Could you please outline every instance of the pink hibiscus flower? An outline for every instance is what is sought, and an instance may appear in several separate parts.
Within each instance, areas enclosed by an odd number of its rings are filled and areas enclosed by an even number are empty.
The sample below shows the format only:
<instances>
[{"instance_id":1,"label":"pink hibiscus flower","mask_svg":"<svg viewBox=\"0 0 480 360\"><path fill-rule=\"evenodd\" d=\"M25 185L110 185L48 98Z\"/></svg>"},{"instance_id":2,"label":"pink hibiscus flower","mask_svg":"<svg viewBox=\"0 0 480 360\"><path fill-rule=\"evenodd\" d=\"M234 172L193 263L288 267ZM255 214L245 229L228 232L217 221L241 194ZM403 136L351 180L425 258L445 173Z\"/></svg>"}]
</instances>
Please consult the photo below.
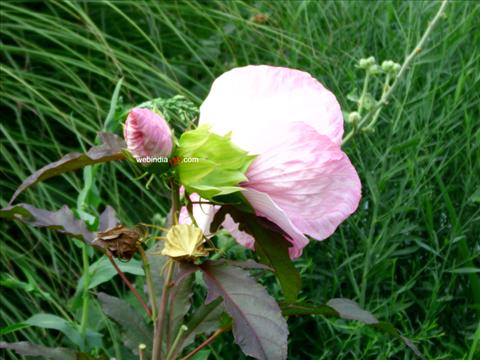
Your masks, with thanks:
<instances>
[{"instance_id":1,"label":"pink hibiscus flower","mask_svg":"<svg viewBox=\"0 0 480 360\"><path fill-rule=\"evenodd\" d=\"M126 121L124 125L124 136L128 149L135 158L149 157L169 157L173 147L172 134L167 122L158 114L146 108L133 108L129 113Z\"/></svg>"},{"instance_id":2,"label":"pink hibiscus flower","mask_svg":"<svg viewBox=\"0 0 480 360\"><path fill-rule=\"evenodd\" d=\"M231 140L241 148L257 155L246 174L248 181L241 184L244 195L256 211L257 216L266 218L282 228L291 244L290 257L295 258L301 255L303 249L308 243L307 235L317 240L322 240L330 236L342 222L357 209L361 196L361 184L355 168L340 147L343 133L343 119L340 107L334 95L308 73L293 69L261 65L237 68L225 73L215 80L209 94L200 109L200 124L211 124L213 132L223 135L231 131ZM254 249L255 241L251 236L238 230L237 224L228 216L222 225L244 246ZM194 214L197 223L207 229L215 211L214 207L202 205L201 209L197 208Z\"/></svg>"}]
</instances>

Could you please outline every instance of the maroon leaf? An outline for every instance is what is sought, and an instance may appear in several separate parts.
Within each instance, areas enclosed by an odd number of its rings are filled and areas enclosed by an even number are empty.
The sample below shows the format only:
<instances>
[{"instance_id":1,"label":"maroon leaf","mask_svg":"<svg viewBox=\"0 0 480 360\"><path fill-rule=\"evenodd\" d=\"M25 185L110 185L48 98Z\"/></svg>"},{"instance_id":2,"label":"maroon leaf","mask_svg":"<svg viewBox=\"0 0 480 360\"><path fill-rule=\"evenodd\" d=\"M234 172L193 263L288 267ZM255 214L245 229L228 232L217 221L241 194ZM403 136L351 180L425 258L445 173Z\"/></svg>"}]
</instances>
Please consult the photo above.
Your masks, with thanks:
<instances>
[{"instance_id":1,"label":"maroon leaf","mask_svg":"<svg viewBox=\"0 0 480 360\"><path fill-rule=\"evenodd\" d=\"M238 225L239 223L239 229L248 233L255 238L255 249L258 259L263 263L274 270L284 293L286 302L294 302L296 299L301 288L301 281L300 276L289 256L288 248L289 244L282 230L277 226L264 218L258 217L252 213L239 211L236 207L226 205L222 207L216 214L211 226L210 231L215 230L223 221L227 212Z\"/></svg>"},{"instance_id":2,"label":"maroon leaf","mask_svg":"<svg viewBox=\"0 0 480 360\"><path fill-rule=\"evenodd\" d=\"M93 233L89 231L83 221L75 218L71 210L65 205L60 210L53 212L47 210L35 208L34 206L27 204L17 204L12 206L8 206L0 210L0 218L15 219L35 227L45 228L49 228L71 236L83 239L87 244L91 244L95 237Z\"/></svg>"},{"instance_id":3,"label":"maroon leaf","mask_svg":"<svg viewBox=\"0 0 480 360\"><path fill-rule=\"evenodd\" d=\"M334 309L338 313L340 318L351 320L355 320L360 321L366 324L374 324L379 322L371 313L367 311L362 309L356 302L349 299L343 298L333 298L327 302L327 305Z\"/></svg>"},{"instance_id":4,"label":"maroon leaf","mask_svg":"<svg viewBox=\"0 0 480 360\"><path fill-rule=\"evenodd\" d=\"M206 302L207 304L219 297L223 297L225 310L233 319L233 334L236 342L245 354L258 359L271 359L276 360L287 359L287 347L288 329L287 324L281 313L279 306L263 287L250 277L249 273L237 267L229 266L223 262L216 262L208 261L200 265L208 290Z\"/></svg>"},{"instance_id":5,"label":"maroon leaf","mask_svg":"<svg viewBox=\"0 0 480 360\"><path fill-rule=\"evenodd\" d=\"M102 141L102 145L92 147L85 153L81 153L77 152L68 154L63 157L59 160L49 164L41 168L25 179L21 185L17 189L13 195L9 203L11 205L18 195L32 185L36 183L61 174L70 171L76 170L84 167L88 165L116 160L122 160L126 158L122 151L126 146L124 140L111 133L100 133L99 135Z\"/></svg>"},{"instance_id":6,"label":"maroon leaf","mask_svg":"<svg viewBox=\"0 0 480 360\"><path fill-rule=\"evenodd\" d=\"M112 228L119 224L119 221L116 215L116 213L114 209L109 204L105 209L100 216L99 225L98 231L104 231Z\"/></svg>"},{"instance_id":7,"label":"maroon leaf","mask_svg":"<svg viewBox=\"0 0 480 360\"><path fill-rule=\"evenodd\" d=\"M31 356L41 356L46 359L57 360L75 360L79 358L82 354L76 352L72 350L65 348L51 348L22 341L23 342L10 343L0 342L0 349L5 349L14 350L18 355Z\"/></svg>"},{"instance_id":8,"label":"maroon leaf","mask_svg":"<svg viewBox=\"0 0 480 360\"><path fill-rule=\"evenodd\" d=\"M138 354L138 345L144 343L147 347L147 355L148 357L152 346L151 341L152 330L147 326L143 317L129 303L122 299L100 292L97 297L105 314L120 325L122 332L122 336L125 344L134 354Z\"/></svg>"},{"instance_id":9,"label":"maroon leaf","mask_svg":"<svg viewBox=\"0 0 480 360\"><path fill-rule=\"evenodd\" d=\"M167 347L170 347L175 339L187 313L191 306L191 299L193 295L194 274L190 272L190 275L180 278L180 280L175 281L170 295L170 307L167 316L168 320L167 327Z\"/></svg>"}]
</instances>

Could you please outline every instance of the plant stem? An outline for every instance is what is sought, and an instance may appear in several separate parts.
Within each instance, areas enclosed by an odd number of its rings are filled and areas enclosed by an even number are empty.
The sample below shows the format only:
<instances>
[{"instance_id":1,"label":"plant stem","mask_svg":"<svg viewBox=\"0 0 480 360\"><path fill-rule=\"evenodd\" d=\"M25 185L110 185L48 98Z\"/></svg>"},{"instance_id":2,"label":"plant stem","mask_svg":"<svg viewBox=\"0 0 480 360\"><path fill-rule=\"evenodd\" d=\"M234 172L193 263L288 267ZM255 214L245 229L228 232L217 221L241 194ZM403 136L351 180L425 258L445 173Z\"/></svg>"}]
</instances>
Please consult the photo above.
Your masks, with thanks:
<instances>
[{"instance_id":1,"label":"plant stem","mask_svg":"<svg viewBox=\"0 0 480 360\"><path fill-rule=\"evenodd\" d=\"M134 295L144 308L149 317L152 317L152 312L141 296L137 291L118 266L114 260L111 253L107 253L106 255L112 264L115 269L129 289L131 290Z\"/></svg>"},{"instance_id":2,"label":"plant stem","mask_svg":"<svg viewBox=\"0 0 480 360\"><path fill-rule=\"evenodd\" d=\"M168 301L171 280L173 274L175 263L172 259L169 259L166 265L167 267L167 273L165 277L164 284L162 291L161 301L157 318L155 323L152 356L152 360L160 360L163 358L162 353L162 348L164 327L164 323ZM170 182L171 187L172 217L173 226L178 224L178 218L180 207L179 187L174 178L172 178Z\"/></svg>"},{"instance_id":3,"label":"plant stem","mask_svg":"<svg viewBox=\"0 0 480 360\"><path fill-rule=\"evenodd\" d=\"M364 108L365 99L368 89L369 80L370 76L370 71L367 70L366 75L364 81L362 93L359 99L358 104L358 110L357 110L360 115L362 114L363 106Z\"/></svg>"},{"instance_id":4,"label":"plant stem","mask_svg":"<svg viewBox=\"0 0 480 360\"><path fill-rule=\"evenodd\" d=\"M358 125L358 129L361 129L365 122L369 119L371 114L374 114L371 123L366 128L371 128L371 124L375 122L384 106L404 75L407 69L414 59L422 50L424 45L431 33L433 29L438 22L449 0L443 0L434 18L430 21L429 25L420 40L404 61L400 69L393 82L387 91L383 93L379 101L370 111L366 116L361 119ZM343 145L347 143L355 133L355 129L352 129L344 138L342 144Z\"/></svg>"},{"instance_id":5,"label":"plant stem","mask_svg":"<svg viewBox=\"0 0 480 360\"><path fill-rule=\"evenodd\" d=\"M180 207L179 187L175 180L173 178L171 181L171 189L172 195L171 193L172 209L172 219L173 225L177 225L178 223Z\"/></svg>"},{"instance_id":6,"label":"plant stem","mask_svg":"<svg viewBox=\"0 0 480 360\"><path fill-rule=\"evenodd\" d=\"M167 360L171 360L174 355L176 349L179 343L183 336L184 332L188 330L188 328L184 325L182 325L178 331L178 332L172 345L170 350L167 355Z\"/></svg>"},{"instance_id":7,"label":"plant stem","mask_svg":"<svg viewBox=\"0 0 480 360\"><path fill-rule=\"evenodd\" d=\"M219 329L218 329L208 338L197 347L184 357L183 356L182 360L188 360L205 347L211 343L220 335L227 330L225 328L221 328Z\"/></svg>"},{"instance_id":8,"label":"plant stem","mask_svg":"<svg viewBox=\"0 0 480 360\"><path fill-rule=\"evenodd\" d=\"M167 265L167 273L165 277L164 285L162 290L162 294L160 306L157 319L155 326L154 340L153 347L152 356L152 360L162 360L162 345L163 339L164 321L165 317L168 303L168 299L170 284L172 278L175 262L169 258Z\"/></svg>"},{"instance_id":9,"label":"plant stem","mask_svg":"<svg viewBox=\"0 0 480 360\"><path fill-rule=\"evenodd\" d=\"M147 257L145 252L142 246L138 247L142 258L145 274L148 291L149 298L151 311L151 318L154 322L156 319L156 310L157 302L154 289L152 277L150 264Z\"/></svg>"},{"instance_id":10,"label":"plant stem","mask_svg":"<svg viewBox=\"0 0 480 360\"><path fill-rule=\"evenodd\" d=\"M83 294L82 314L80 326L80 335L85 343L85 336L88 323L89 296L89 286L90 280L89 267L89 263L88 246L85 244L83 244L82 249L83 271Z\"/></svg>"}]
</instances>

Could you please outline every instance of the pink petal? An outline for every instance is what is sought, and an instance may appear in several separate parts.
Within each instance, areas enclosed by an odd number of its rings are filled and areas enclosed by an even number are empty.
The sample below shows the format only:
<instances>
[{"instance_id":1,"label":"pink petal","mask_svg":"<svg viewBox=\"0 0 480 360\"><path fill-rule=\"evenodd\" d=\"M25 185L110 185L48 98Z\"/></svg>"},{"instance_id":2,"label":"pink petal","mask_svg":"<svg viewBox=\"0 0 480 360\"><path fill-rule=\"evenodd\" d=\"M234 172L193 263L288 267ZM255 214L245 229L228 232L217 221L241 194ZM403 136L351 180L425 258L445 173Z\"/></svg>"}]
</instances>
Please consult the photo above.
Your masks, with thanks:
<instances>
[{"instance_id":1,"label":"pink petal","mask_svg":"<svg viewBox=\"0 0 480 360\"><path fill-rule=\"evenodd\" d=\"M243 191L243 194L255 210L258 216L266 218L281 228L288 236L287 240L288 240L292 243L292 247L289 248L290 257L295 258L301 255L303 249L308 243L308 238L303 235L295 225L291 222L287 213L277 205L267 193L257 191L251 187Z\"/></svg>"},{"instance_id":2,"label":"pink petal","mask_svg":"<svg viewBox=\"0 0 480 360\"><path fill-rule=\"evenodd\" d=\"M358 176L350 161L337 144L333 143L328 137L318 134L314 128L303 123L294 123L285 127L277 128L277 136L266 150L254 160L247 173L248 181L241 186L254 191L268 195L271 200L285 215L298 232L306 234L318 240L322 240L330 236L338 226L342 222L357 209L361 196L361 184ZM274 222L290 234L291 225L287 227L277 218ZM258 204L252 204L254 208L268 218L270 209L257 209Z\"/></svg>"},{"instance_id":3,"label":"pink petal","mask_svg":"<svg viewBox=\"0 0 480 360\"><path fill-rule=\"evenodd\" d=\"M207 204L193 204L192 209L192 213L196 223L200 229L204 232L205 236L210 237L208 236L214 235L210 233L210 225L213 220L215 214L219 207ZM179 218L179 224L192 224L193 222L190 216L186 207L182 207L180 211ZM192 202L207 201L200 198L198 194L194 193L195 194L190 194L190 199Z\"/></svg>"},{"instance_id":4,"label":"pink petal","mask_svg":"<svg viewBox=\"0 0 480 360\"><path fill-rule=\"evenodd\" d=\"M129 113L124 128L124 137L130 152L137 158L149 156L154 157L166 157L170 155L173 147L172 136L171 131L167 123L161 116L150 110L145 108L133 108Z\"/></svg>"},{"instance_id":5,"label":"pink petal","mask_svg":"<svg viewBox=\"0 0 480 360\"><path fill-rule=\"evenodd\" d=\"M223 228L227 230L238 243L250 249L254 250L254 245L255 239L249 234L239 230L238 224L233 220L229 214L227 214L223 223L222 224Z\"/></svg>"},{"instance_id":6,"label":"pink petal","mask_svg":"<svg viewBox=\"0 0 480 360\"><path fill-rule=\"evenodd\" d=\"M200 124L213 124L212 131L222 135L232 131L232 140L235 144L252 153L261 153L272 137L277 126L283 124L300 121L311 125L318 133L328 136L335 144L340 144L343 133L343 119L340 107L334 95L308 73L302 71L286 68L261 65L236 68L225 73L215 80L208 96L200 108Z\"/></svg>"}]
</instances>

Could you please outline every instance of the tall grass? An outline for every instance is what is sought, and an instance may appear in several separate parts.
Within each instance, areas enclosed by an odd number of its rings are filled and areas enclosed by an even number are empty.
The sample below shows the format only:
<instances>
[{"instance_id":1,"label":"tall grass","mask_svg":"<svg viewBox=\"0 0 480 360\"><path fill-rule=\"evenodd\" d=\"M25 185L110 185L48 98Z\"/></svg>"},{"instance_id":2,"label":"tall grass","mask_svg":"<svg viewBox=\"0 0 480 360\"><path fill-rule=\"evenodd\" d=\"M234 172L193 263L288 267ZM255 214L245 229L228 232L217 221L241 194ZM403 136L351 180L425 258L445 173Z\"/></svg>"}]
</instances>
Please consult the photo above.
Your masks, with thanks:
<instances>
[{"instance_id":1,"label":"tall grass","mask_svg":"<svg viewBox=\"0 0 480 360\"><path fill-rule=\"evenodd\" d=\"M392 59L400 62L416 43L439 4L435 2L287 1L270 2L214 1L216 2L140 1L98 1L1 2L1 52L0 205L4 207L17 185L32 171L66 153L90 147L107 114L111 95L120 78L124 79L121 95L124 105L139 103L154 97L182 94L200 105L215 77L234 66L262 63L300 68L313 74L336 94L344 110L354 109L346 95L362 84L361 72L353 66L359 58L374 55L378 60ZM382 319L391 321L406 335L416 340L428 359L474 358L473 338L479 319L480 304L475 304L467 273L478 274L480 221L480 146L479 115L480 51L479 4L464 1L449 4L446 17L440 22L418 61L414 64L381 116L375 132L356 135L345 148L363 181L363 198L359 210L327 241L311 244L297 264L303 275L303 296L319 304L335 296L355 299ZM71 319L76 315L69 304L82 270L81 251L68 238L16 224L2 222L1 269L3 286L0 306L1 326L20 322L37 312L51 312ZM374 333L358 324L314 318L289 319L291 338L289 359L343 359L412 358L400 343ZM102 166L97 180L103 201L115 207L126 223L151 222L167 213L167 199L145 187L124 164ZM54 210L64 203L73 206L82 184L81 173L62 176L30 189L20 200ZM5 336L7 341L26 340L47 345L59 345L60 334L27 328ZM211 347L215 359L243 358L228 334ZM114 326L103 318L97 309L91 320L105 322L113 357L118 336ZM122 293L126 290L113 281L108 289ZM464 265L473 260L478 270ZM12 277L24 282L12 284Z\"/></svg>"}]
</instances>

